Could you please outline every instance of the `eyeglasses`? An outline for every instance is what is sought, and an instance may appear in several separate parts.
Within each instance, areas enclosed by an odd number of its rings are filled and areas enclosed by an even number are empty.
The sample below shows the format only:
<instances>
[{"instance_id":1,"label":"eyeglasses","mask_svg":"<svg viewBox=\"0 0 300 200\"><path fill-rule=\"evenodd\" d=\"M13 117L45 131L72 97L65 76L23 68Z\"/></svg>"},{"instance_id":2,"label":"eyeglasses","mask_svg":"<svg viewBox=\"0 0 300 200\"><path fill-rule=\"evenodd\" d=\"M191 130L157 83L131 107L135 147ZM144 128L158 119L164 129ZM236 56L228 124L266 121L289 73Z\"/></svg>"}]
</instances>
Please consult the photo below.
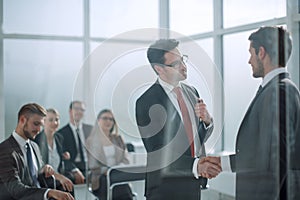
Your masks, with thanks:
<instances>
[{"instance_id":1,"label":"eyeglasses","mask_svg":"<svg viewBox=\"0 0 300 200\"><path fill-rule=\"evenodd\" d=\"M104 120L105 121L109 120L109 121L113 122L115 120L113 118L109 117L101 117L100 119Z\"/></svg>"},{"instance_id":2,"label":"eyeglasses","mask_svg":"<svg viewBox=\"0 0 300 200\"><path fill-rule=\"evenodd\" d=\"M174 62L168 65L166 64L162 64L165 66L171 67L174 68L178 68L182 65L181 64L187 65L186 64L188 60L188 55L182 55L180 60Z\"/></svg>"},{"instance_id":3,"label":"eyeglasses","mask_svg":"<svg viewBox=\"0 0 300 200\"><path fill-rule=\"evenodd\" d=\"M72 109L77 111L81 111L84 112L86 110L84 108L78 107L73 107Z\"/></svg>"}]
</instances>

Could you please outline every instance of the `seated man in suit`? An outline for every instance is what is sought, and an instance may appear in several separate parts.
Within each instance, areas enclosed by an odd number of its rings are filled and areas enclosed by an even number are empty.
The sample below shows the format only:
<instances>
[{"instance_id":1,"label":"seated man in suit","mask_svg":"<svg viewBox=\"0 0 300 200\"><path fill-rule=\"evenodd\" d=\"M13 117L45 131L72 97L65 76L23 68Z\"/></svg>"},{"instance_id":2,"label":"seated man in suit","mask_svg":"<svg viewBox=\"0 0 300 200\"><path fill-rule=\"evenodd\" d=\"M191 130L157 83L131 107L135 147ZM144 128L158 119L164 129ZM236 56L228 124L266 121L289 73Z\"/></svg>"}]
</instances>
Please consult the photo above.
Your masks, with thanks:
<instances>
[{"instance_id":1,"label":"seated man in suit","mask_svg":"<svg viewBox=\"0 0 300 200\"><path fill-rule=\"evenodd\" d=\"M84 176L86 172L87 156L85 145L85 140L88 136L92 130L92 126L87 124L82 123L82 119L84 115L85 107L84 103L80 101L72 101L69 107L69 112L70 122L57 132L63 137L63 152L70 152L70 161L78 168L74 172L75 184L83 184L85 179Z\"/></svg>"},{"instance_id":2,"label":"seated man in suit","mask_svg":"<svg viewBox=\"0 0 300 200\"><path fill-rule=\"evenodd\" d=\"M22 200L22 199L39 200L43 199L74 200L73 196L70 193L48 188L47 179L53 175L55 177L57 174L50 165L43 166L43 164L37 144L29 139L34 139L39 132L44 122L44 118L46 115L46 110L41 106L34 103L23 105L18 114L18 121L16 129L13 132L11 136L0 144L0 199L11 200L17 199ZM73 186L71 182L66 182L64 186L67 190L71 190Z\"/></svg>"}]
</instances>

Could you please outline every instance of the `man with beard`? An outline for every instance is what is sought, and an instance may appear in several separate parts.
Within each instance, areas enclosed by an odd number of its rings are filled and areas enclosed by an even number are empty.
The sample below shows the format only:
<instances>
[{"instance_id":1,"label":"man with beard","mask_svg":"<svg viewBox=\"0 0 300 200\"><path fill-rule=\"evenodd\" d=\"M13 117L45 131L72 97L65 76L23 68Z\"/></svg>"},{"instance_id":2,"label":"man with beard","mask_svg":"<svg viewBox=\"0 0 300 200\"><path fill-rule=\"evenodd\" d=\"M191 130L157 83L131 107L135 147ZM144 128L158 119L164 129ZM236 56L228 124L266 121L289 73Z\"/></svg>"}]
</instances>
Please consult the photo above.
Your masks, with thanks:
<instances>
[{"instance_id":1,"label":"man with beard","mask_svg":"<svg viewBox=\"0 0 300 200\"><path fill-rule=\"evenodd\" d=\"M43 164L37 144L32 141L40 131L44 122L44 118L46 115L46 110L41 106L34 103L23 105L18 114L18 121L16 129L13 132L11 136L0 144L0 199L11 200L17 199L20 200L26 199L31 200L51 199L66 200L64 199L75 200L70 193L48 188L47 182L48 184L47 178L57 175L50 165L43 165ZM72 188L72 183L67 186L67 190Z\"/></svg>"},{"instance_id":2,"label":"man with beard","mask_svg":"<svg viewBox=\"0 0 300 200\"><path fill-rule=\"evenodd\" d=\"M250 46L249 50L250 56L248 63L251 65L253 73L252 76L256 78L262 78L262 82L243 119L239 129L236 141L236 154L220 158L210 157L205 159L208 161L213 160L214 163L218 158L222 165L222 169L236 172L236 199L249 200L258 199L262 200L287 199L291 199L296 200L300 199L300 161L299 157L300 151L300 94L298 89L295 84L291 81L289 74L286 69L286 65L292 50L292 42L289 33L281 27L263 27L249 35Z\"/></svg>"}]
</instances>

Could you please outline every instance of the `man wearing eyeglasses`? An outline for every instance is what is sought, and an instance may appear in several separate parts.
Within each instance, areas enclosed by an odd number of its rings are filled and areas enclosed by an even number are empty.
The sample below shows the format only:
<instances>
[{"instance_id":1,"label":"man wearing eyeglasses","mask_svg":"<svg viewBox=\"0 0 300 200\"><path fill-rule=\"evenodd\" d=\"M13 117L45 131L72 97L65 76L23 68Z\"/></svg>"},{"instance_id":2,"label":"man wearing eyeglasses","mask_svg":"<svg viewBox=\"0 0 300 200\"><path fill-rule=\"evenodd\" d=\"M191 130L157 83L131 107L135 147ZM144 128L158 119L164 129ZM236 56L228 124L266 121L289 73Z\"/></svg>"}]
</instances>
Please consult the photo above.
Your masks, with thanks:
<instances>
[{"instance_id":1,"label":"man wearing eyeglasses","mask_svg":"<svg viewBox=\"0 0 300 200\"><path fill-rule=\"evenodd\" d=\"M68 151L70 154L70 160L75 164L77 168L73 171L74 179L74 184L80 184L84 183L85 178L84 178L86 170L87 156L85 145L85 140L89 135L92 129L92 126L87 124L82 123L82 119L84 115L85 110L85 106L83 102L79 101L71 101L69 108L69 112L70 122L58 131L59 134L63 136L63 152Z\"/></svg>"},{"instance_id":2,"label":"man wearing eyeglasses","mask_svg":"<svg viewBox=\"0 0 300 200\"><path fill-rule=\"evenodd\" d=\"M147 55L149 61L153 69L158 76L157 81L136 101L136 119L140 134L147 152L147 169L145 193L147 200L173 199L199 200L201 196L200 191L200 186L204 187L207 181L204 177L210 178L214 177L222 171L219 165L202 161L205 154L204 143L211 134L213 129L213 122L204 102L203 102L195 88L181 82L187 78L187 56L181 54L178 48L179 42L173 39L162 39L157 41L148 48Z\"/></svg>"}]
</instances>

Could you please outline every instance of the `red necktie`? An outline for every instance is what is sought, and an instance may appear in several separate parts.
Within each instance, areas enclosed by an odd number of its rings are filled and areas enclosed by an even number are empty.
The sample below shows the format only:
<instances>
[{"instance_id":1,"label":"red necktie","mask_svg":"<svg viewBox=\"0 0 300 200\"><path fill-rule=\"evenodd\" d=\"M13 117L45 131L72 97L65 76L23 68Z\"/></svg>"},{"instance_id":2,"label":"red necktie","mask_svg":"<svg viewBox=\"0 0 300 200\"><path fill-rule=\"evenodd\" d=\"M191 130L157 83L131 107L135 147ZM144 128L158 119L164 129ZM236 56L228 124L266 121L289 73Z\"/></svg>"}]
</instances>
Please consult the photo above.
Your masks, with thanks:
<instances>
[{"instance_id":1,"label":"red necktie","mask_svg":"<svg viewBox=\"0 0 300 200\"><path fill-rule=\"evenodd\" d=\"M189 113L185 102L183 98L182 92L180 87L176 87L172 90L176 93L178 102L181 112L184 124L184 125L189 142L190 146L191 152L192 157L194 157L194 144L193 133L191 121Z\"/></svg>"}]
</instances>

